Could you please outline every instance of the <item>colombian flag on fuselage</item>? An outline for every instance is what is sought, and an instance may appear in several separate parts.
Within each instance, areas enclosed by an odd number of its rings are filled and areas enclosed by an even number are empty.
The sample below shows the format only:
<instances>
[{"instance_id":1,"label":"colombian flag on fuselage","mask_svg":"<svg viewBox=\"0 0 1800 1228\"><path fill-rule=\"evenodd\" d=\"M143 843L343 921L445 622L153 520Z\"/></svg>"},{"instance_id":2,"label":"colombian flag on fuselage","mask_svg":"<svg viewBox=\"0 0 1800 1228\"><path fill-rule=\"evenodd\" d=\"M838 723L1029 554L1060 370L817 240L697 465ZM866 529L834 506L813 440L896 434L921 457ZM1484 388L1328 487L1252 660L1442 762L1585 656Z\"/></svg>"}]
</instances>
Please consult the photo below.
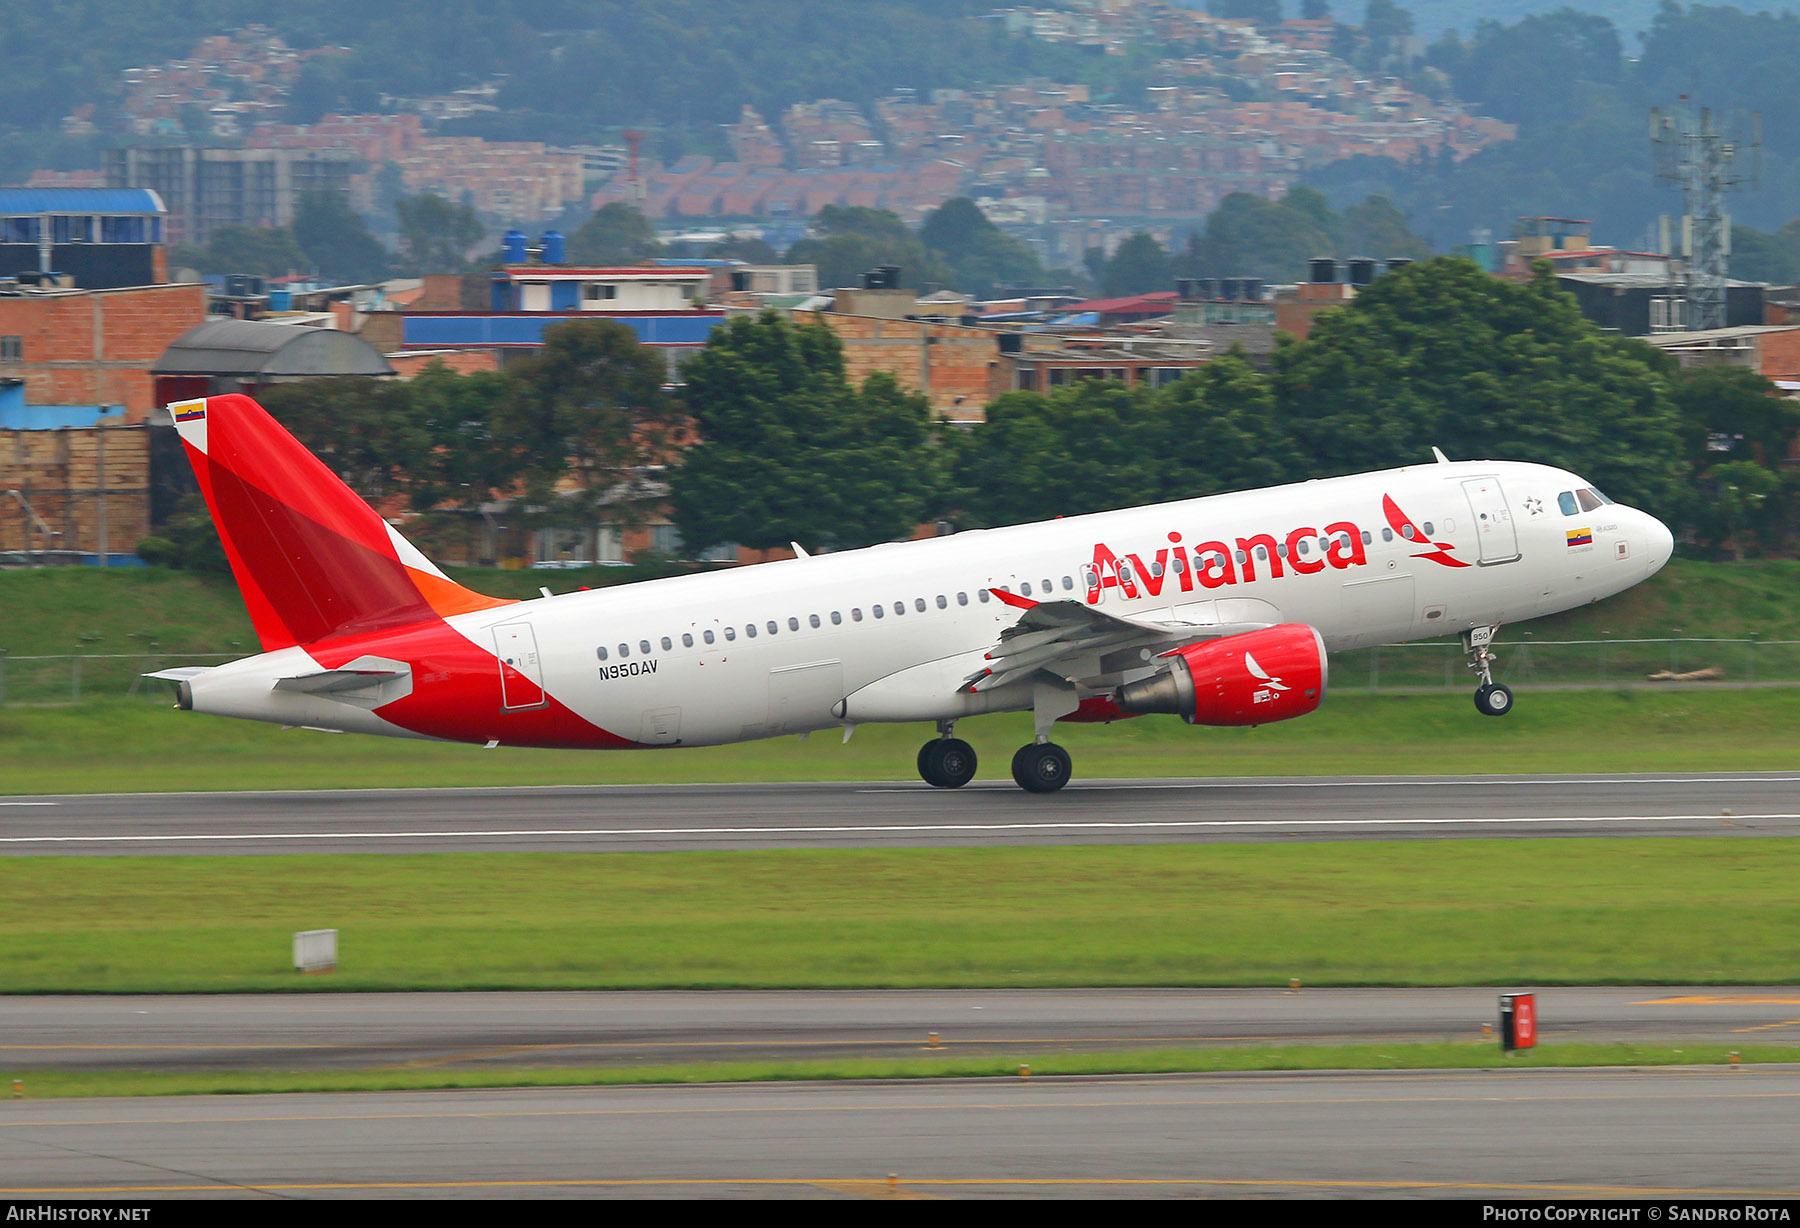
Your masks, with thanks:
<instances>
[{"instance_id":1,"label":"colombian flag on fuselage","mask_svg":"<svg viewBox=\"0 0 1800 1228\"><path fill-rule=\"evenodd\" d=\"M1591 545L1593 540L1590 527L1578 529L1566 530L1567 547L1573 547L1583 545Z\"/></svg>"}]
</instances>

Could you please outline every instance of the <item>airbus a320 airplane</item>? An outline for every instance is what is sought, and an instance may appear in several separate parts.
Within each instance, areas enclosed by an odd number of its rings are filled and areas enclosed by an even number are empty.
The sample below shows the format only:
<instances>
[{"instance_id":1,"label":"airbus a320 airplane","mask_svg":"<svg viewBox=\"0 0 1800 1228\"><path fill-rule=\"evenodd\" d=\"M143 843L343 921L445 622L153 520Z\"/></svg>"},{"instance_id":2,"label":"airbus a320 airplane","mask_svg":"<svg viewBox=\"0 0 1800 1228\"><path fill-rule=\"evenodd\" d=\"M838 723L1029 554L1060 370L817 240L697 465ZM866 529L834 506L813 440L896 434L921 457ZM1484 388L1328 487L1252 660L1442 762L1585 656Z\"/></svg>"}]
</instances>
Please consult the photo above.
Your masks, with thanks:
<instances>
[{"instance_id":1,"label":"airbus a320 airplane","mask_svg":"<svg viewBox=\"0 0 1800 1228\"><path fill-rule=\"evenodd\" d=\"M940 736L921 747L917 768L927 784L955 789L976 775L976 753L952 732L960 718L998 711L1032 711L1036 738L1013 756L1013 779L1027 791L1051 793L1070 779L1070 755L1049 739L1055 724L1170 712L1195 725L1259 725L1312 713L1326 693L1329 652L1459 632L1480 680L1474 704L1486 716L1506 715L1513 695L1492 680L1490 643L1500 626L1597 601L1646 579L1670 558L1672 533L1652 515L1613 503L1576 475L1542 465L1485 461L1436 463L521 601L486 598L451 581L254 402L229 394L170 406L264 651L222 666L165 670L186 710L323 729L512 746L618 749L713 745L869 722L935 721Z\"/></svg>"}]
</instances>

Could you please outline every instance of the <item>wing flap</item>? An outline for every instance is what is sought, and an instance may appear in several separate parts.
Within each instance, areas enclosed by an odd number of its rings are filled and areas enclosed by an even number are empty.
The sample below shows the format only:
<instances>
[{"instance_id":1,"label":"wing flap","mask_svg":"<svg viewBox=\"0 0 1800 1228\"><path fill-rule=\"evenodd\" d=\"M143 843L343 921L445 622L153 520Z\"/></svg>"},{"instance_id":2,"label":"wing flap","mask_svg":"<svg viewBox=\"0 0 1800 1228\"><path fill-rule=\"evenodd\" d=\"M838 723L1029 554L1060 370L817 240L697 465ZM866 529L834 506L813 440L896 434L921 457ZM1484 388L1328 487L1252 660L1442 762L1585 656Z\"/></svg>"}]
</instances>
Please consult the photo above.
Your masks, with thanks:
<instances>
[{"instance_id":1,"label":"wing flap","mask_svg":"<svg viewBox=\"0 0 1800 1228\"><path fill-rule=\"evenodd\" d=\"M1018 621L1001 632L999 642L986 655L989 665L966 678L962 689L971 692L989 691L1026 679L1043 670L1073 681L1092 672L1098 657L1123 649L1139 647L1159 649L1261 629L1269 623L1202 623L1134 618L1106 612L1078 601L1060 600L1026 604L1028 600L1011 594L1007 604L1024 608Z\"/></svg>"}]
</instances>

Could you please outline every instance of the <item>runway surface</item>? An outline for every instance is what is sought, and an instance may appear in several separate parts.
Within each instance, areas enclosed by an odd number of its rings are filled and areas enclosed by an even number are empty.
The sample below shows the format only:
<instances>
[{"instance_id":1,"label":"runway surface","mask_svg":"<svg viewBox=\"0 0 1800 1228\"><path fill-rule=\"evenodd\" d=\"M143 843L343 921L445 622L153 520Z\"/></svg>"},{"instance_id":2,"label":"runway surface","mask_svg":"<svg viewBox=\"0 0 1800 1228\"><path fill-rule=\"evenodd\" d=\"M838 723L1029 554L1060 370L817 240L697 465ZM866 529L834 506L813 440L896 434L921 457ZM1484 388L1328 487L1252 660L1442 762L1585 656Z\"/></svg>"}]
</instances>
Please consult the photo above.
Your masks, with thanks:
<instances>
[{"instance_id":1,"label":"runway surface","mask_svg":"<svg viewBox=\"0 0 1800 1228\"><path fill-rule=\"evenodd\" d=\"M1057 795L1028 795L1008 783L982 782L951 792L910 783L560 787L492 789L320 791L0 797L0 855L234 854L467 851L596 851L1456 838L1528 835L1792 836L1800 833L1800 775L1789 773L1076 781Z\"/></svg>"},{"instance_id":2,"label":"runway surface","mask_svg":"<svg viewBox=\"0 0 1800 1228\"><path fill-rule=\"evenodd\" d=\"M606 992L108 996L34 996L0 999L0 1072L51 1068L174 1070L476 1069L645 1065L699 1061L976 1056L1025 1061L1036 1055L1154 1048L1316 1043L1472 1041L1497 1019L1499 988L1439 989L1242 989ZM1800 1043L1800 987L1569 987L1538 991L1543 1043L1701 1043L1730 1046Z\"/></svg>"},{"instance_id":3,"label":"runway surface","mask_svg":"<svg viewBox=\"0 0 1800 1228\"><path fill-rule=\"evenodd\" d=\"M1414 1072L661 1087L74 1101L0 1101L0 1198L389 1197L1124 1197L1309 1197L1800 1198L1800 1069L1773 1067L1736 1072L1714 1069Z\"/></svg>"}]
</instances>

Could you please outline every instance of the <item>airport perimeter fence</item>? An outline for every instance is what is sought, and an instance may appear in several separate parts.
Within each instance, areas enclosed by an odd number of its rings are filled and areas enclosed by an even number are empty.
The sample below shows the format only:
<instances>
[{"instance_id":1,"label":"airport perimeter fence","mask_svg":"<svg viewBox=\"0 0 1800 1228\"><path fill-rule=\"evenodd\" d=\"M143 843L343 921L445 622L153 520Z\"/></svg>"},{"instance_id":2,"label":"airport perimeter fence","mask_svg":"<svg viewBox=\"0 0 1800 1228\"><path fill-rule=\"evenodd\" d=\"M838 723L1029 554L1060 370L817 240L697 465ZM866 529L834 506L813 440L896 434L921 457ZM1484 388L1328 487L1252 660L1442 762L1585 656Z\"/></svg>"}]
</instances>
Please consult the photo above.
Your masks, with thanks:
<instances>
[{"instance_id":1,"label":"airport perimeter fence","mask_svg":"<svg viewBox=\"0 0 1800 1228\"><path fill-rule=\"evenodd\" d=\"M1579 641L1506 641L1497 641L1495 679L1517 687L1584 689L1625 687L1678 688L1752 686L1800 686L1800 641L1680 638ZM164 703L173 701L174 684L141 676L175 666L221 664L242 654L89 654L48 656L0 656L0 705L75 703L90 698L121 697ZM1438 640L1332 654L1330 688L1335 691L1471 690L1475 684L1459 642Z\"/></svg>"}]
</instances>

